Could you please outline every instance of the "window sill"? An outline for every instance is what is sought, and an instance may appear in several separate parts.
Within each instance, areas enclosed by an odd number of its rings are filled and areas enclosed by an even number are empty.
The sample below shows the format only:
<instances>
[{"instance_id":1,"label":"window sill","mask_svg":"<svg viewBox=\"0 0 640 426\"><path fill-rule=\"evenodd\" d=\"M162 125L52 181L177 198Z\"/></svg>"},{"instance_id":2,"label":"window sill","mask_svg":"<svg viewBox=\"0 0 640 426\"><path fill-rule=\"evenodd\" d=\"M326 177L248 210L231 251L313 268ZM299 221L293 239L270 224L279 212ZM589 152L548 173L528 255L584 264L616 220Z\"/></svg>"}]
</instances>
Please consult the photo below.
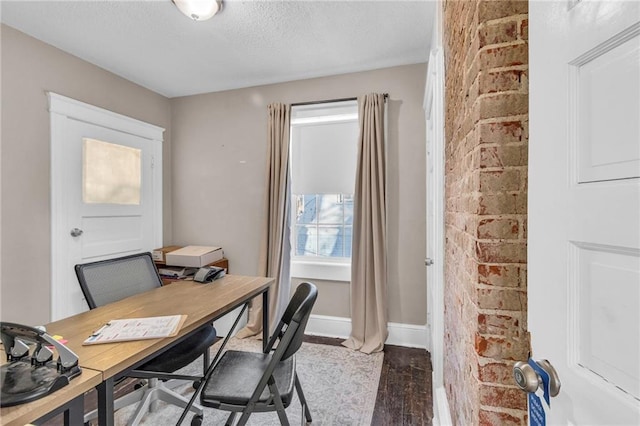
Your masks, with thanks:
<instances>
[{"instance_id":1,"label":"window sill","mask_svg":"<svg viewBox=\"0 0 640 426\"><path fill-rule=\"evenodd\" d=\"M309 261L291 260L291 276L296 278L307 279L316 279L332 281L350 282L351 278L351 264L327 262L317 262Z\"/></svg>"}]
</instances>

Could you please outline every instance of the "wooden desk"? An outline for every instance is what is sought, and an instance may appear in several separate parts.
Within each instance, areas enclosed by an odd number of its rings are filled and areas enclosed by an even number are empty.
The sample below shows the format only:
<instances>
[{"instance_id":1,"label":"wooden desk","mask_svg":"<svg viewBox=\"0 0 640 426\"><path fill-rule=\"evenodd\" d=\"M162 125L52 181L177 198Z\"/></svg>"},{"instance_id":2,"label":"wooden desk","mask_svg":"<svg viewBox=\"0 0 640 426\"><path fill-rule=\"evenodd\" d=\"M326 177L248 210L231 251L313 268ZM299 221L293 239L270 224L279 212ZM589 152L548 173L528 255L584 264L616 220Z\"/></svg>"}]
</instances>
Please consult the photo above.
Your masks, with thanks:
<instances>
[{"instance_id":1,"label":"wooden desk","mask_svg":"<svg viewBox=\"0 0 640 426\"><path fill-rule=\"evenodd\" d=\"M21 426L34 421L57 415L62 411L65 411L65 424L75 425L84 423L83 419L84 415L84 393L99 385L102 381L102 373L88 368L83 368L81 374L70 381L68 385L60 389L52 394L34 401L27 403L10 407L5 407L0 410L0 424ZM5 355L3 351L0 355L5 359Z\"/></svg>"},{"instance_id":2,"label":"wooden desk","mask_svg":"<svg viewBox=\"0 0 640 426\"><path fill-rule=\"evenodd\" d=\"M208 284L203 284L186 281L158 288L61 320L46 325L48 333L61 335L68 340L67 346L78 355L80 366L102 372L102 382L97 386L98 396L99 424L104 425L113 425L113 378L142 364L168 348L201 326L215 320L258 295L263 294L263 324L268 324L268 290L275 279L262 277L249 277L229 275ZM159 316L177 314L188 315L185 323L177 336L169 338L143 340L83 346L82 342L93 332L112 319ZM268 325L263 330L263 343L268 341Z\"/></svg>"}]
</instances>

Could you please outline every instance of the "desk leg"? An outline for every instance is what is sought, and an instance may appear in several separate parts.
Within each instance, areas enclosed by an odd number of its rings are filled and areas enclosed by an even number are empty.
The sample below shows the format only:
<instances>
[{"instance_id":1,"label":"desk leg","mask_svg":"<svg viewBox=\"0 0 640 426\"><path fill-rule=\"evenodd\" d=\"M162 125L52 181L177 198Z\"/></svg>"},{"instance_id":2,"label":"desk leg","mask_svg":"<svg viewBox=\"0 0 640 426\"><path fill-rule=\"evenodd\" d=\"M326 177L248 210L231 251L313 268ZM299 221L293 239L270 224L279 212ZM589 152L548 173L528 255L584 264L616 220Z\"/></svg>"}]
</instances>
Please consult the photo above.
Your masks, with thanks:
<instances>
[{"instance_id":1,"label":"desk leg","mask_svg":"<svg viewBox=\"0 0 640 426\"><path fill-rule=\"evenodd\" d=\"M73 426L80 425L84 423L84 396L82 394L68 403L68 407L64 413L64 426Z\"/></svg>"},{"instance_id":2,"label":"desk leg","mask_svg":"<svg viewBox=\"0 0 640 426\"><path fill-rule=\"evenodd\" d=\"M63 415L63 421L65 426L73 426L82 425L84 422L84 395L80 394L75 398L50 412L41 417L32 423L38 425L45 424L51 420L56 419L55 424L59 424L59 419L56 418L62 413Z\"/></svg>"},{"instance_id":3,"label":"desk leg","mask_svg":"<svg viewBox=\"0 0 640 426\"><path fill-rule=\"evenodd\" d=\"M262 303L263 307L262 312L263 319L262 317L263 324L263 334L262 338L263 342L263 350L265 350L267 346L269 338L269 287L263 293L262 297L263 297Z\"/></svg>"},{"instance_id":4,"label":"desk leg","mask_svg":"<svg viewBox=\"0 0 640 426\"><path fill-rule=\"evenodd\" d=\"M96 386L98 403L98 424L101 426L112 426L114 423L114 379L111 377Z\"/></svg>"}]
</instances>

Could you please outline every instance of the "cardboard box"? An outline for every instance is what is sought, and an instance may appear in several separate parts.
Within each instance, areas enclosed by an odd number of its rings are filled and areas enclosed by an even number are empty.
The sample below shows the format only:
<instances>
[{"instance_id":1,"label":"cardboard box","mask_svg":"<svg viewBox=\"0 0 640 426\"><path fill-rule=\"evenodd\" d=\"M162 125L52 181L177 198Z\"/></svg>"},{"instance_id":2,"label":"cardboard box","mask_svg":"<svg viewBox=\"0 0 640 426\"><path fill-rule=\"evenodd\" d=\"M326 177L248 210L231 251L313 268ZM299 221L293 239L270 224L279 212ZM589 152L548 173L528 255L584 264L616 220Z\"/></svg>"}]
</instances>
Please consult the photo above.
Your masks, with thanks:
<instances>
[{"instance_id":1,"label":"cardboard box","mask_svg":"<svg viewBox=\"0 0 640 426\"><path fill-rule=\"evenodd\" d=\"M173 246L168 246L152 250L152 257L155 262L164 263L165 263L165 257L166 253L174 251L182 248L184 246L171 245Z\"/></svg>"},{"instance_id":2,"label":"cardboard box","mask_svg":"<svg viewBox=\"0 0 640 426\"><path fill-rule=\"evenodd\" d=\"M198 246L187 246L180 249L166 253L165 257L167 265L177 266L198 267L204 266L223 258L223 251L220 247Z\"/></svg>"}]
</instances>

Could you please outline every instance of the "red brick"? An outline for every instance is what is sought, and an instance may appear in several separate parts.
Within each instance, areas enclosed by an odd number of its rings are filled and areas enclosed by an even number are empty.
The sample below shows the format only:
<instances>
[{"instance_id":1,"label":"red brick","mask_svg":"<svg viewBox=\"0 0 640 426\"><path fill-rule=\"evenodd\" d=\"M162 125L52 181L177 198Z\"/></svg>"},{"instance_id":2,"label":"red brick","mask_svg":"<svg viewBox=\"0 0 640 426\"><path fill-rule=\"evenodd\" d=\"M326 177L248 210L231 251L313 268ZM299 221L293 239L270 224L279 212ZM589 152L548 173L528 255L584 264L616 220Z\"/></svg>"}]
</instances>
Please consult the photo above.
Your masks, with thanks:
<instances>
[{"instance_id":1,"label":"red brick","mask_svg":"<svg viewBox=\"0 0 640 426\"><path fill-rule=\"evenodd\" d=\"M526 393L522 392L519 388L483 385L480 386L480 403L483 405L488 406L522 410L527 410L527 402Z\"/></svg>"},{"instance_id":2,"label":"red brick","mask_svg":"<svg viewBox=\"0 0 640 426\"><path fill-rule=\"evenodd\" d=\"M472 212L481 215L516 214L516 200L517 194L510 194L500 193L498 194L481 194L474 198L474 207Z\"/></svg>"},{"instance_id":3,"label":"red brick","mask_svg":"<svg viewBox=\"0 0 640 426\"><path fill-rule=\"evenodd\" d=\"M526 139L524 138L525 132L525 122L517 120L515 121L507 121L487 123L483 123L479 124L480 143L495 144L504 144L516 142L521 142Z\"/></svg>"},{"instance_id":4,"label":"red brick","mask_svg":"<svg viewBox=\"0 0 640 426\"><path fill-rule=\"evenodd\" d=\"M519 316L514 316L494 314L486 314L482 313L478 315L478 333L485 335L492 335L519 338L522 330Z\"/></svg>"},{"instance_id":5,"label":"red brick","mask_svg":"<svg viewBox=\"0 0 640 426\"><path fill-rule=\"evenodd\" d=\"M521 270L520 273L520 277L521 287L525 289L527 288L527 269L525 265Z\"/></svg>"},{"instance_id":6,"label":"red brick","mask_svg":"<svg viewBox=\"0 0 640 426\"><path fill-rule=\"evenodd\" d=\"M515 239L519 238L519 224L518 220L511 219L491 218L486 219L482 219L478 222L477 231L477 237L480 239Z\"/></svg>"},{"instance_id":7,"label":"red brick","mask_svg":"<svg viewBox=\"0 0 640 426\"><path fill-rule=\"evenodd\" d=\"M465 31L469 34L477 34L471 41L467 49L465 56L464 65L464 69L469 70L474 67L474 62L477 62L478 53L481 47L480 34L475 32L477 31L475 27L467 27Z\"/></svg>"},{"instance_id":8,"label":"red brick","mask_svg":"<svg viewBox=\"0 0 640 426\"><path fill-rule=\"evenodd\" d=\"M528 83L525 70L498 70L500 71L485 72L480 74L479 80L479 94L485 94L509 91L517 91L528 87Z\"/></svg>"},{"instance_id":9,"label":"red brick","mask_svg":"<svg viewBox=\"0 0 640 426\"><path fill-rule=\"evenodd\" d=\"M513 374L513 363L499 363L494 362L483 365L478 365L478 369L479 379L481 382L498 384L509 385L513 385L514 381Z\"/></svg>"},{"instance_id":10,"label":"red brick","mask_svg":"<svg viewBox=\"0 0 640 426\"><path fill-rule=\"evenodd\" d=\"M516 41L518 37L518 22L514 20L515 21L499 22L482 24L478 32L479 48L491 45L512 42Z\"/></svg>"},{"instance_id":11,"label":"red brick","mask_svg":"<svg viewBox=\"0 0 640 426\"><path fill-rule=\"evenodd\" d=\"M465 87L468 87L472 85L472 83L480 77L480 69L479 54L474 55L470 64L467 64L466 68Z\"/></svg>"},{"instance_id":12,"label":"red brick","mask_svg":"<svg viewBox=\"0 0 640 426\"><path fill-rule=\"evenodd\" d=\"M510 146L481 146L477 158L477 167L482 169L487 168L510 167L525 166L528 164L528 149L526 145L512 145Z\"/></svg>"},{"instance_id":13,"label":"red brick","mask_svg":"<svg viewBox=\"0 0 640 426\"><path fill-rule=\"evenodd\" d=\"M459 128L459 132L458 136L465 139L465 142L469 143L469 140L473 140L473 136L472 132L474 129L475 122L472 116L467 116L461 123ZM469 89L476 91L475 95L477 98L477 87ZM473 94L469 96L474 96Z\"/></svg>"},{"instance_id":14,"label":"red brick","mask_svg":"<svg viewBox=\"0 0 640 426\"><path fill-rule=\"evenodd\" d=\"M526 310L527 302L526 293L519 290L511 289L489 288L482 288L477 290L478 307L481 309L490 309L514 311L522 312Z\"/></svg>"},{"instance_id":15,"label":"red brick","mask_svg":"<svg viewBox=\"0 0 640 426\"><path fill-rule=\"evenodd\" d=\"M519 43L516 44L492 48L488 48L481 50L479 58L479 66L481 70L489 70L495 68L519 66L528 64L528 43Z\"/></svg>"},{"instance_id":16,"label":"red brick","mask_svg":"<svg viewBox=\"0 0 640 426\"><path fill-rule=\"evenodd\" d=\"M527 214L527 192L515 191L517 192L489 194L476 194L470 201L470 211L482 215L518 214Z\"/></svg>"},{"instance_id":17,"label":"red brick","mask_svg":"<svg viewBox=\"0 0 640 426\"><path fill-rule=\"evenodd\" d=\"M484 119L505 117L517 115L522 115L528 113L528 94L524 93L513 93L500 93L484 97L478 100L480 108L480 119Z\"/></svg>"},{"instance_id":18,"label":"red brick","mask_svg":"<svg viewBox=\"0 0 640 426\"><path fill-rule=\"evenodd\" d=\"M476 335L476 353L480 356L497 360L509 360L513 361L526 359L529 351L528 340L524 339L518 339L498 337L485 337L480 335Z\"/></svg>"},{"instance_id":19,"label":"red brick","mask_svg":"<svg viewBox=\"0 0 640 426\"><path fill-rule=\"evenodd\" d=\"M475 78L468 91L466 97L467 97L467 101L469 105L473 105L477 99L480 94L479 89L479 84L480 80L479 78ZM471 125L468 127L472 127L476 124L473 121L471 115L464 118L469 121ZM465 135L472 129L468 129L467 132L463 132Z\"/></svg>"},{"instance_id":20,"label":"red brick","mask_svg":"<svg viewBox=\"0 0 640 426\"><path fill-rule=\"evenodd\" d=\"M519 169L507 169L506 170L488 171L480 171L479 176L479 191L485 194L495 193L509 191L518 191L522 186L521 178L523 177Z\"/></svg>"},{"instance_id":21,"label":"red brick","mask_svg":"<svg viewBox=\"0 0 640 426\"><path fill-rule=\"evenodd\" d=\"M478 267L478 275L479 283L489 285L500 287L519 287L523 286L521 282L522 278L522 275L526 276L526 273L521 275L521 267L517 265L494 265L480 264Z\"/></svg>"},{"instance_id":22,"label":"red brick","mask_svg":"<svg viewBox=\"0 0 640 426\"><path fill-rule=\"evenodd\" d=\"M488 242L478 241L476 244L476 259L481 263L526 263L527 256L526 247L526 243L522 242L513 242L509 241L497 242Z\"/></svg>"},{"instance_id":23,"label":"red brick","mask_svg":"<svg viewBox=\"0 0 640 426\"><path fill-rule=\"evenodd\" d=\"M447 354L444 367L445 381L455 425L477 425L483 422L524 424L525 414L515 409L511 392L498 389L486 389L481 401L480 381L513 388L509 366L511 361L525 359L530 346L526 325L526 295L523 290L526 282L526 246L524 226L526 222L526 193L528 125L528 46L523 37L528 3L510 1L444 0L443 43L445 52L445 224L445 350ZM483 407L483 402L506 407Z\"/></svg>"},{"instance_id":24,"label":"red brick","mask_svg":"<svg viewBox=\"0 0 640 426\"><path fill-rule=\"evenodd\" d=\"M521 22L520 27L520 34L522 39L524 40L528 40L528 19L525 19Z\"/></svg>"},{"instance_id":25,"label":"red brick","mask_svg":"<svg viewBox=\"0 0 640 426\"><path fill-rule=\"evenodd\" d=\"M514 415L509 413L494 411L480 410L479 415L479 426L521 426L526 425L526 412L523 411L519 416Z\"/></svg>"},{"instance_id":26,"label":"red brick","mask_svg":"<svg viewBox=\"0 0 640 426\"><path fill-rule=\"evenodd\" d=\"M528 1L524 0L503 0L499 1L493 0L483 0L478 3L478 16L479 22L483 22L515 15L526 14L528 13Z\"/></svg>"}]
</instances>

